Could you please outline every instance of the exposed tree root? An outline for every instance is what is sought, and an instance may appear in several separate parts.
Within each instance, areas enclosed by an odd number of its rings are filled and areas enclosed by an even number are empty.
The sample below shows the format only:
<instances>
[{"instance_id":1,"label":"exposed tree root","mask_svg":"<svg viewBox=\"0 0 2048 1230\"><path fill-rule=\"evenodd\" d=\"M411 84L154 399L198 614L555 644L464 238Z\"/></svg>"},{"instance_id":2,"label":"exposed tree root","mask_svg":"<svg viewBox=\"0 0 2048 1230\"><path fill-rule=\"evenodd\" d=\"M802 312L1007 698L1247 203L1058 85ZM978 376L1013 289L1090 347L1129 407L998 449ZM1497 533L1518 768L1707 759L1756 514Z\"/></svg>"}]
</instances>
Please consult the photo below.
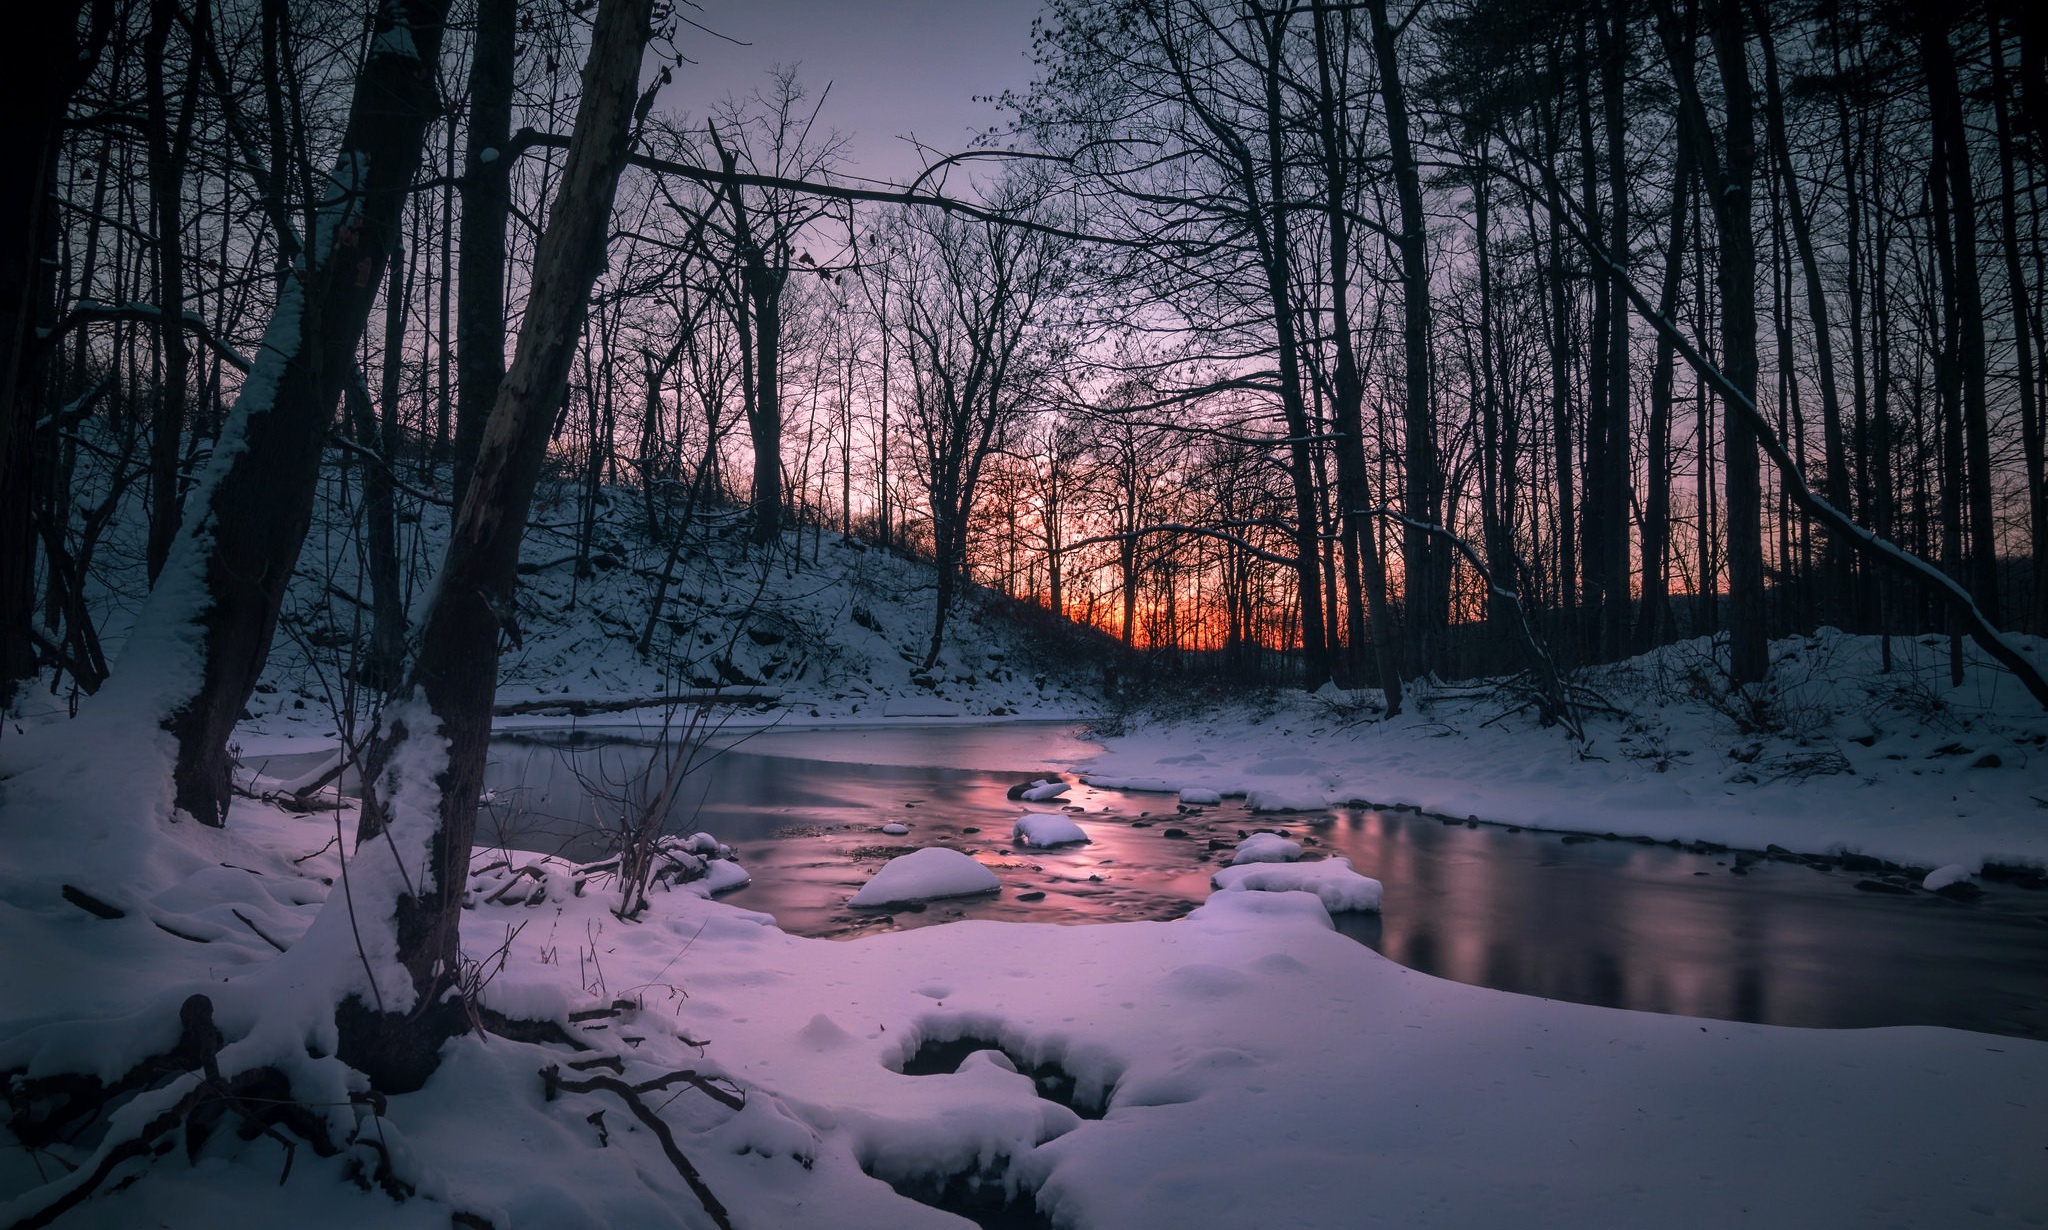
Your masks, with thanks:
<instances>
[{"instance_id":1,"label":"exposed tree root","mask_svg":"<svg viewBox=\"0 0 2048 1230\"><path fill-rule=\"evenodd\" d=\"M174 1145L167 1137L182 1126L186 1155L194 1160L222 1119L231 1114L238 1119L237 1133L244 1141L267 1135L286 1150L280 1183L288 1179L298 1143L277 1129L286 1127L323 1157L338 1153L322 1119L292 1099L289 1079L275 1068L261 1068L224 1080L216 1059L222 1040L213 1022L211 1001L201 994L188 997L181 1011L183 1030L178 1047L170 1054L146 1060L110 1086L87 1077L45 1078L34 1091L20 1081L10 1088L10 1098L18 1102L9 1127L23 1144L36 1148L61 1138L64 1125L89 1123L115 1096L151 1085L161 1076L174 1071L187 1086L179 1097L126 1138L102 1143L90 1168L77 1170L45 1188L50 1198L39 1208L14 1222L7 1230L38 1230L95 1195L122 1164L167 1153ZM23 1103L52 1095L67 1084L73 1094L42 1120L30 1118Z\"/></svg>"}]
</instances>

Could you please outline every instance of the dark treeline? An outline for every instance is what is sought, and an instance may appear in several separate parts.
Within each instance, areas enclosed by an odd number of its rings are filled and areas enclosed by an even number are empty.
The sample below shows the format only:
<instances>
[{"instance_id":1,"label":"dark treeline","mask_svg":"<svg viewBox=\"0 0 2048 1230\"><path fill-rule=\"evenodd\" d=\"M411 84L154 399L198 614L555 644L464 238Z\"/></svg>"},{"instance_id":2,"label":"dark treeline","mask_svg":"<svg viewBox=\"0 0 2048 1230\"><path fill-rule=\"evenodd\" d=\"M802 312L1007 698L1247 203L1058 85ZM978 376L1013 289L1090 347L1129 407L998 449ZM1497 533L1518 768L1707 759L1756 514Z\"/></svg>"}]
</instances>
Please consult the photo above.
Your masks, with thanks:
<instances>
[{"instance_id":1,"label":"dark treeline","mask_svg":"<svg viewBox=\"0 0 2048 1230\"><path fill-rule=\"evenodd\" d=\"M1610 660L1686 636L1725 634L1731 679L1761 678L1766 636L1829 624L1857 631L1968 632L1953 603L1823 528L1757 442L1766 427L1817 497L1950 575L1995 625L2048 632L2048 482L2044 482L2043 34L2021 5L1613 0L1435 0L1419 5L1057 0L1035 28L1037 75L988 155L957 160L918 186L970 209L944 209L851 188L826 91L789 70L698 116L642 95L608 244L542 466L582 569L601 551L600 510L627 497L650 538L681 552L713 510L748 509L755 542L801 556L803 532L827 527L928 556L941 566L934 658L960 584L972 581L1109 629L1133 651L1271 677L1375 686L1516 669L1536 642L1565 664ZM6 54L44 71L7 72L14 177L4 190L6 434L0 461L0 673L94 691L110 674L101 625L163 573L220 429L294 284L378 36L370 9L277 0L77 0L48 7ZM430 569L416 530L423 501L457 502L500 387L562 173L590 26L587 5L461 0L450 9L409 188L391 191L347 298L363 327L334 332L306 378L360 533L365 682L390 688L406 675L408 603ZM653 654L673 557L638 638ZM295 559L301 519L285 517L272 558ZM275 611L236 629L267 639Z\"/></svg>"}]
</instances>

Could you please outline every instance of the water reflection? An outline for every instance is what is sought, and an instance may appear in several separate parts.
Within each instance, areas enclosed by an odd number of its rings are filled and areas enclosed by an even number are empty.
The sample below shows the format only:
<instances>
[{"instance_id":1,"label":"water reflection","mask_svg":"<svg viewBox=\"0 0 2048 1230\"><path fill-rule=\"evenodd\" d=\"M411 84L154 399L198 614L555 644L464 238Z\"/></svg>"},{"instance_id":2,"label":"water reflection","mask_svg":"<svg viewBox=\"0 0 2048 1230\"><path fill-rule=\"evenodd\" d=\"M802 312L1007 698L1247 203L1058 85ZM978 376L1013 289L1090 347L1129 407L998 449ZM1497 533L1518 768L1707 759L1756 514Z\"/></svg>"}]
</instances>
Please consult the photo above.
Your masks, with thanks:
<instances>
[{"instance_id":1,"label":"water reflection","mask_svg":"<svg viewBox=\"0 0 2048 1230\"><path fill-rule=\"evenodd\" d=\"M1383 914L1341 917L1341 930L1413 969L1460 981L1549 998L1672 1013L1802 1026L1934 1024L2048 1038L2048 898L1997 885L1986 899L1965 905L1924 894L1902 897L1856 891L1856 875L1764 860L1738 869L1736 859L1629 842L1593 841L1358 808L1316 815L1250 816L1239 803L1182 813L1171 797L1075 788L1064 802L1094 839L1087 847L1026 852L1009 845L1010 824L1024 809L1003 795L1014 781L1049 771L1045 759L1013 754L1005 772L795 757L799 737L733 749L692 775L670 827L708 830L738 848L756 883L728 898L804 935L841 936L973 917L1061 923L1177 918L1209 895L1208 877L1245 830L1276 827L1323 855L1341 854L1386 885ZM499 742L488 779L499 792L478 840L587 856L599 848L590 829L603 810L583 781L621 781L646 750L623 747L577 750ZM889 857L923 845L947 845L977 856L1003 878L1000 894L889 913L850 910L844 902ZM944 758L946 735L930 733L895 759ZM891 820L909 825L908 837L880 833Z\"/></svg>"}]
</instances>

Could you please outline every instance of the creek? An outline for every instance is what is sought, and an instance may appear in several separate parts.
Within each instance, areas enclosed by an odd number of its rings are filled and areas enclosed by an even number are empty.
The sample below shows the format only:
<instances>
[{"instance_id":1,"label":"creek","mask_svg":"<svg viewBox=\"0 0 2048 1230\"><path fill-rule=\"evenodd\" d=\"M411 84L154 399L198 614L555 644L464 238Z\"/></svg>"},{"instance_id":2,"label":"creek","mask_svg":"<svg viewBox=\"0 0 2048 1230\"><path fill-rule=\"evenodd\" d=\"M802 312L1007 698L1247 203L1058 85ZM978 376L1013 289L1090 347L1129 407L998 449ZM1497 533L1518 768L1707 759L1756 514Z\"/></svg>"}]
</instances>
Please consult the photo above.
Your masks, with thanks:
<instances>
[{"instance_id":1,"label":"creek","mask_svg":"<svg viewBox=\"0 0 2048 1230\"><path fill-rule=\"evenodd\" d=\"M1284 833L1320 855L1341 855L1386 886L1382 913L1338 916L1343 932L1419 972L1513 992L1614 1007L1794 1026L1940 1025L2025 1037L2048 1037L2048 892L1993 882L1977 900L1954 901L1861 872L1727 851L1527 830L1392 810L1342 807L1319 813L1248 813L1241 800L1184 809L1173 796L1072 787L1063 799L1037 805L1009 801L1005 792L1017 782L1055 774L1096 750L1070 726L1020 724L1000 727L860 728L760 733L735 739L689 775L667 826L674 832L708 831L735 848L754 882L722 899L770 914L791 933L838 938L970 918L1069 924L1176 918L1200 904L1242 834L1262 828ZM495 742L478 841L591 859L603 851L595 829L607 795L650 756L644 745L532 733ZM1000 893L880 911L850 909L846 901L886 859L931 844L970 852L999 874ZM1090 845L1033 851L1010 844L1011 823L1027 810L1065 810L1091 834ZM907 836L881 832L890 823L908 826Z\"/></svg>"}]
</instances>

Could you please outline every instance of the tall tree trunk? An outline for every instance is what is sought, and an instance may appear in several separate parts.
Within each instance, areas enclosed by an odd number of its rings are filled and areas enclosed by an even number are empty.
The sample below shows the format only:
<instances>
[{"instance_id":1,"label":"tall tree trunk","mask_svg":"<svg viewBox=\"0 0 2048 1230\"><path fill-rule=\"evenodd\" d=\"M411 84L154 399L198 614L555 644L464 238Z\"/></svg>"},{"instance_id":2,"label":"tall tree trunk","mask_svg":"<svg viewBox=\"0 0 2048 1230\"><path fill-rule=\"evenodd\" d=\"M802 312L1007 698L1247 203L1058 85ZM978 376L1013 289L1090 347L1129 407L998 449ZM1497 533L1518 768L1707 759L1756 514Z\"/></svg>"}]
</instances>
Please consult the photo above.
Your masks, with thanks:
<instances>
[{"instance_id":1,"label":"tall tree trunk","mask_svg":"<svg viewBox=\"0 0 2048 1230\"><path fill-rule=\"evenodd\" d=\"M1970 165L1958 72L1945 20L1930 8L1921 11L1920 45L1926 74L1930 113L1951 213L1956 335L1953 346L1961 396L1962 456L1947 459L1963 486L1968 522L1968 575L1971 592L1991 622L1998 623L1997 567L1988 423L1988 401L1983 303L1977 241L1976 199Z\"/></svg>"},{"instance_id":2,"label":"tall tree trunk","mask_svg":"<svg viewBox=\"0 0 2048 1230\"><path fill-rule=\"evenodd\" d=\"M463 1013L447 996L460 974L459 923L489 736L500 640L510 631L518 552L558 406L564 395L592 285L603 265L617 180L628 153L630 123L653 0L602 0L582 81L582 99L557 194L539 243L517 352L481 437L475 464L422 625L420 648L408 682L365 768L365 805L357 843L354 910L365 925L394 930L401 975L380 979L374 1006L353 996L340 1007L341 1056L388 1092L417 1088L437 1066L440 1042L464 1028ZM398 866L363 866L385 857L384 837Z\"/></svg>"},{"instance_id":3,"label":"tall tree trunk","mask_svg":"<svg viewBox=\"0 0 2048 1230\"><path fill-rule=\"evenodd\" d=\"M148 134L147 160L158 275L156 340L164 364L150 435L148 525L145 559L147 576L153 584L162 569L178 527L182 504L179 465L191 363L185 335L185 284L183 260L182 191L197 98L196 56L188 56L175 122L170 115L171 93L165 76L170 34L179 19L179 0L152 0L150 26L145 42L145 124ZM208 21L202 0L194 23L202 26Z\"/></svg>"},{"instance_id":4,"label":"tall tree trunk","mask_svg":"<svg viewBox=\"0 0 2048 1230\"><path fill-rule=\"evenodd\" d=\"M1674 397L1675 349L1668 338L1658 336L1649 395L1649 421L1647 427L1646 491L1644 500L1642 539L1642 603L1635 642L1638 651L1646 651L1664 643L1672 635L1668 581L1671 475L1670 437ZM1687 239L1685 225L1690 208L1689 191L1693 170L1685 143L1681 142L1673 174L1672 202L1667 221L1667 235L1658 309L1667 319L1674 317L1682 280Z\"/></svg>"},{"instance_id":5,"label":"tall tree trunk","mask_svg":"<svg viewBox=\"0 0 2048 1230\"><path fill-rule=\"evenodd\" d=\"M1556 603L1568 628L1574 623L1577 606L1576 542L1578 529L1576 506L1576 469L1573 455L1570 396L1570 340L1566 291L1565 242L1562 221L1565 205L1553 178L1546 177L1546 203L1549 221L1547 278L1548 326L1547 347L1550 358L1550 406L1552 459L1556 490ZM1543 156L1554 160L1561 154L1555 108L1546 102L1539 108L1546 145ZM1552 56L1551 77L1557 77L1557 64Z\"/></svg>"},{"instance_id":6,"label":"tall tree trunk","mask_svg":"<svg viewBox=\"0 0 2048 1230\"><path fill-rule=\"evenodd\" d=\"M1630 317L1619 275L1608 280L1607 299L1610 309L1606 332L1607 404L1604 410L1605 488L1602 495L1604 535L1600 563L1604 596L1601 642L1603 657L1618 658L1625 650L1630 611L1628 510L1632 476L1630 431ZM1630 205L1626 156L1624 94L1628 55L1627 29L1629 0L1609 0L1607 19L1600 27L1603 111L1612 250L1630 263Z\"/></svg>"},{"instance_id":7,"label":"tall tree trunk","mask_svg":"<svg viewBox=\"0 0 2048 1230\"><path fill-rule=\"evenodd\" d=\"M1238 153L1245 197L1254 214L1252 221L1274 318L1283 416L1289 432L1289 471L1295 512L1296 575L1303 656L1310 676L1319 681L1331 675L1330 631L1325 624L1322 583L1320 511L1315 489L1312 432L1300 368L1298 334L1292 283L1293 237L1287 185L1281 85L1286 28L1292 14L1274 10L1259 10L1258 20L1263 49L1265 193L1270 214L1262 227L1258 202L1261 188L1247 152Z\"/></svg>"},{"instance_id":8,"label":"tall tree trunk","mask_svg":"<svg viewBox=\"0 0 2048 1230\"><path fill-rule=\"evenodd\" d=\"M1788 138L1773 36L1761 0L1751 0L1757 19L1759 44L1763 59L1767 132L1803 277L1806 305L1814 333L1816 375L1821 399L1823 444L1823 491L1828 501L1845 510L1850 508L1851 483L1836 373L1829 307ZM1835 619L1846 620L1853 592L1852 551L1831 535L1824 549L1824 610Z\"/></svg>"},{"instance_id":9,"label":"tall tree trunk","mask_svg":"<svg viewBox=\"0 0 2048 1230\"><path fill-rule=\"evenodd\" d=\"M1410 133L1405 92L1386 0L1367 0L1401 223L1396 246L1400 254L1403 307L1405 477L1403 505L1408 517L1431 525L1440 522L1440 480L1434 423L1430 407L1430 298L1426 260L1427 237L1418 166ZM1408 610L1407 635L1411 669L1420 676L1435 670L1447 613L1449 551L1438 547L1429 531L1407 521L1403 527L1404 588Z\"/></svg>"},{"instance_id":10,"label":"tall tree trunk","mask_svg":"<svg viewBox=\"0 0 2048 1230\"><path fill-rule=\"evenodd\" d=\"M11 702L19 681L35 672L32 627L34 615L33 437L40 410L41 347L36 335L50 280L38 274L39 263L53 233L51 200L65 115L72 96L91 74L114 20L111 0L52 0L20 7L11 19L7 38L0 45L0 143L0 166L9 170L0 180L0 706Z\"/></svg>"},{"instance_id":11,"label":"tall tree trunk","mask_svg":"<svg viewBox=\"0 0 2048 1230\"><path fill-rule=\"evenodd\" d=\"M752 225L741 186L733 184L730 200L734 221L734 240L740 262L744 297L741 313L751 312L753 356L751 397L747 401L747 416L754 456L754 541L763 545L777 541L783 522L782 453L783 418L780 400L779 363L781 339L781 294L788 273L782 260L771 261ZM736 156L719 144L718 151L726 175L736 174Z\"/></svg>"},{"instance_id":12,"label":"tall tree trunk","mask_svg":"<svg viewBox=\"0 0 2048 1230\"><path fill-rule=\"evenodd\" d=\"M309 238L281 292L258 358L216 446L212 472L191 501L174 550L121 664L157 679L151 697L176 745L173 784L175 806L206 824L221 824L230 798L229 738L265 663L281 602L310 522L324 440L398 231L400 211L421 159L424 131L440 110L433 77L442 41L447 0L381 0L334 170L328 175Z\"/></svg>"},{"instance_id":13,"label":"tall tree trunk","mask_svg":"<svg viewBox=\"0 0 2048 1230\"><path fill-rule=\"evenodd\" d=\"M1611 369L1607 362L1607 341L1614 315L1612 278L1590 276L1590 298L1585 356L1586 383L1583 436L1584 472L1581 531L1581 623L1569 638L1590 661L1601 654L1600 633L1604 620L1607 575L1605 564L1610 519L1609 392ZM1606 250L1614 246L1608 235L1599 202L1597 145L1593 115L1594 66L1585 44L1584 22L1573 30L1573 105L1578 125L1578 164L1581 213L1591 241ZM1586 19L1605 27L1597 13L1588 13Z\"/></svg>"},{"instance_id":14,"label":"tall tree trunk","mask_svg":"<svg viewBox=\"0 0 2048 1230\"><path fill-rule=\"evenodd\" d=\"M1992 92L2000 154L2000 246L2003 252L2013 334L2023 454L2026 466L2033 588L2030 605L2031 627L2038 634L2048 631L2048 447L2044 447L2043 409L2036 381L2036 345L2018 233L2015 167L2022 155L2021 143L2013 127L2002 28L2003 15L1995 5L1989 15Z\"/></svg>"},{"instance_id":15,"label":"tall tree trunk","mask_svg":"<svg viewBox=\"0 0 2048 1230\"><path fill-rule=\"evenodd\" d=\"M365 681L384 692L398 684L403 666L406 617L397 546L396 498L393 469L398 464L399 410L408 280L405 253L402 243L392 253L385 303L386 324L379 420L366 419L357 425L362 444L377 451L382 463L365 466L363 511L371 593L372 635L364 670Z\"/></svg>"},{"instance_id":16,"label":"tall tree trunk","mask_svg":"<svg viewBox=\"0 0 2048 1230\"><path fill-rule=\"evenodd\" d=\"M1369 614L1377 682L1385 693L1389 717L1399 713L1402 702L1400 671L1387 599L1385 571L1373 531L1372 500L1364 449L1362 411L1364 390L1356 359L1350 308L1349 156L1343 145L1349 130L1335 74L1335 48L1328 29L1330 15L1319 9L1314 16L1319 78L1318 115L1324 166L1329 235L1331 322L1335 355L1331 409L1337 442L1339 508L1337 522L1349 548L1357 555ZM1355 643L1364 630L1356 596L1351 599L1351 633Z\"/></svg>"},{"instance_id":17,"label":"tall tree trunk","mask_svg":"<svg viewBox=\"0 0 2048 1230\"><path fill-rule=\"evenodd\" d=\"M1740 0L1717 0L1711 11L1713 41L1721 75L1726 113L1724 140L1726 157L1714 203L1720 254L1718 290L1721 298L1722 365L1733 386L1753 403L1756 396L1758 369L1755 294L1756 263L1751 201L1755 162L1754 109L1747 57L1747 31ZM1746 416L1732 411L1725 419L1724 440L1731 678L1738 684L1761 683L1768 669L1762 542L1760 465L1756 429Z\"/></svg>"},{"instance_id":18,"label":"tall tree trunk","mask_svg":"<svg viewBox=\"0 0 2048 1230\"><path fill-rule=\"evenodd\" d=\"M468 81L470 107L461 190L461 226L457 302L457 381L454 435L454 496L458 506L466 489L484 424L496 402L505 371L505 329L506 229L510 208L510 158L506 156L512 112L517 0L477 0L477 29Z\"/></svg>"},{"instance_id":19,"label":"tall tree trunk","mask_svg":"<svg viewBox=\"0 0 2048 1230\"><path fill-rule=\"evenodd\" d=\"M1661 0L1657 17L1681 99L1684 138L1690 141L1709 188L1719 250L1718 286L1722 369L1736 393L1755 402L1758 372L1755 285L1756 262L1751 203L1755 158L1754 111L1747 59L1747 30L1740 0L1715 0L1707 14L1723 89L1725 116L1722 150L1716 150L1712 128L1698 90L1694 50L1670 10L1669 0ZM1731 678L1738 686L1761 682L1769 670L1764 598L1760 464L1755 426L1730 402L1723 417L1724 518L1728 575L1728 616Z\"/></svg>"}]
</instances>

